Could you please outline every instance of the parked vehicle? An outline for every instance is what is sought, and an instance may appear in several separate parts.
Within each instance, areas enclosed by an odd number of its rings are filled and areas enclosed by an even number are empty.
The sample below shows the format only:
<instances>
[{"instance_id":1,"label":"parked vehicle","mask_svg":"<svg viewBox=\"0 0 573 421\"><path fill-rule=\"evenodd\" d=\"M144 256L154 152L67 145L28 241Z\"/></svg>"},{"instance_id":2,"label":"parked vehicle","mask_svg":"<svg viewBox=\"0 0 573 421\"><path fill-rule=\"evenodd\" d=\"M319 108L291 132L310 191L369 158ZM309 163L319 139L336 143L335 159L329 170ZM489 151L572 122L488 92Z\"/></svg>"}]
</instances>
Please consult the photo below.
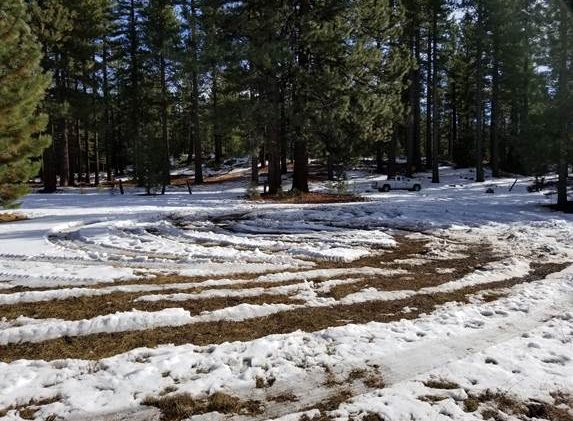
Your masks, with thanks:
<instances>
[{"instance_id":1,"label":"parked vehicle","mask_svg":"<svg viewBox=\"0 0 573 421\"><path fill-rule=\"evenodd\" d=\"M386 180L378 181L373 183L371 186L381 192L387 192L391 190L400 190L421 191L421 184L416 180L411 179L407 177L401 176L397 176L393 177L390 177Z\"/></svg>"}]
</instances>

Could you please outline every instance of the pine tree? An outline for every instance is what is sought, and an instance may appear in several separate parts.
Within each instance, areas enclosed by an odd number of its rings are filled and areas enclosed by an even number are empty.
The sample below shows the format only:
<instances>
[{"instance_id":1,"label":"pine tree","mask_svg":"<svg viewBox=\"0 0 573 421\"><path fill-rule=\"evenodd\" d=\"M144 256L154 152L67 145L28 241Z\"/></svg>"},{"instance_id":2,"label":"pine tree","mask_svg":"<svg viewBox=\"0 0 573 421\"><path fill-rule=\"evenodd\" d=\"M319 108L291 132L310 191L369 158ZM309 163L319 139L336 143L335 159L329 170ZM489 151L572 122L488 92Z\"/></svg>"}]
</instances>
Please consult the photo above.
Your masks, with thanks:
<instances>
[{"instance_id":1,"label":"pine tree","mask_svg":"<svg viewBox=\"0 0 573 421\"><path fill-rule=\"evenodd\" d=\"M49 143L49 137L37 135L46 127L47 118L36 111L50 81L49 76L42 72L40 64L41 58L41 48L31 31L25 5L22 0L14 0L0 3L0 207L11 207L16 205L16 200L27 192L26 182L37 173L40 163L36 158L40 156L43 150Z\"/></svg>"},{"instance_id":2,"label":"pine tree","mask_svg":"<svg viewBox=\"0 0 573 421\"><path fill-rule=\"evenodd\" d=\"M558 199L558 206L564 209L568 203L567 181L568 177L568 167L570 160L571 147L570 142L570 124L573 119L571 109L570 92L569 87L571 75L568 65L570 52L570 42L569 27L572 12L568 8L564 0L559 1L559 35L558 58L557 72L559 76L558 81L558 106L560 119L559 132Z\"/></svg>"},{"instance_id":3,"label":"pine tree","mask_svg":"<svg viewBox=\"0 0 573 421\"><path fill-rule=\"evenodd\" d=\"M179 31L179 23L176 18L174 8L171 0L150 0L143 12L145 19L144 24L146 45L148 49L147 72L148 91L147 97L153 109L147 111L158 117L152 120L159 121L159 128L149 120L147 124L144 158L146 172L145 184L148 189L154 184L160 184L164 186L170 183L170 144L169 127L170 101L168 87L171 63L180 44Z\"/></svg>"}]
</instances>

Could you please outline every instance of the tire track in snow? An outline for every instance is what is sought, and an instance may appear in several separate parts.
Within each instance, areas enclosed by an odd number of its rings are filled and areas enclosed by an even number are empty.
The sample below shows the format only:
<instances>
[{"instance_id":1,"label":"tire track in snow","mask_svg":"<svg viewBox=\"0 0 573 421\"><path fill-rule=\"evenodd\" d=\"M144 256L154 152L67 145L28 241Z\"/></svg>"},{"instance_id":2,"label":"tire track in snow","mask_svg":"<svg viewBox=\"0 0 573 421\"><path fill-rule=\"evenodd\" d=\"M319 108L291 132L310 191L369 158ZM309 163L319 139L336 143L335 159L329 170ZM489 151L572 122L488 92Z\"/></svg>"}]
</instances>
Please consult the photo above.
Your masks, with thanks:
<instances>
[{"instance_id":1,"label":"tire track in snow","mask_svg":"<svg viewBox=\"0 0 573 421\"><path fill-rule=\"evenodd\" d=\"M531 308L517 308L511 313L481 313L485 318L496 316L500 318L497 322L483 328L478 323L475 327L468 326L463 335L457 335L437 340L423 341L390 353L369 360L369 365L379 367L386 386L413 379L433 370L513 339L541 326L549 319L559 316L573 309L573 265L564 270L549 276L544 281L562 276L569 281L569 288L562 294ZM327 400L333 393L333 389L325 389L324 385L317 384L316 375L310 375L303 379L299 378L290 380L281 385L278 394L297 391L296 395L300 398L298 402L290 403L288 408L280 404L272 404L268 406L264 416L255 419L265 419L284 416L314 407ZM362 384L355 385L350 388L353 397L375 390ZM362 369L366 367L357 366L353 368Z\"/></svg>"}]
</instances>

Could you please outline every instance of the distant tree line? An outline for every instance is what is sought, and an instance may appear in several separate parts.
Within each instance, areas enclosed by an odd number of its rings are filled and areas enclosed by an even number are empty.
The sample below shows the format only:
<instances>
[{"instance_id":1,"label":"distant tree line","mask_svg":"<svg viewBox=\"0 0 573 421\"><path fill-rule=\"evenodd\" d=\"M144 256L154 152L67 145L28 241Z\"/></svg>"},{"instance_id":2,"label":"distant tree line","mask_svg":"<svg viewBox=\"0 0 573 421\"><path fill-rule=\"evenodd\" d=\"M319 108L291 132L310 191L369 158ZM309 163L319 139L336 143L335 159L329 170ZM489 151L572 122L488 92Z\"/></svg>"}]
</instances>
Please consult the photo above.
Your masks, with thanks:
<instances>
[{"instance_id":1,"label":"distant tree line","mask_svg":"<svg viewBox=\"0 0 573 421\"><path fill-rule=\"evenodd\" d=\"M26 0L28 22L41 45L43 70L53 76L40 110L48 116L45 132L54 140L43 152L41 175L46 192L81 183L96 183L129 174L149 191L170 183L170 167L186 163L194 168L194 183L202 183L204 165L219 166L225 158L248 154L253 158L253 182L258 178L257 164L268 165L269 193L278 193L289 164L293 163L293 190L308 191L308 156L324 160L331 179L337 169L360 157L376 157L377 169L392 174L432 169L434 183L439 181L439 164L445 160L462 167L476 167L476 181L484 180L484 164L489 164L495 177L505 171L531 174L542 173L554 165L561 177L560 201L566 200L567 167L573 155L570 140L573 109L570 92L572 57L571 0L279 0ZM398 165L399 156L407 157L405 165Z\"/></svg>"}]
</instances>

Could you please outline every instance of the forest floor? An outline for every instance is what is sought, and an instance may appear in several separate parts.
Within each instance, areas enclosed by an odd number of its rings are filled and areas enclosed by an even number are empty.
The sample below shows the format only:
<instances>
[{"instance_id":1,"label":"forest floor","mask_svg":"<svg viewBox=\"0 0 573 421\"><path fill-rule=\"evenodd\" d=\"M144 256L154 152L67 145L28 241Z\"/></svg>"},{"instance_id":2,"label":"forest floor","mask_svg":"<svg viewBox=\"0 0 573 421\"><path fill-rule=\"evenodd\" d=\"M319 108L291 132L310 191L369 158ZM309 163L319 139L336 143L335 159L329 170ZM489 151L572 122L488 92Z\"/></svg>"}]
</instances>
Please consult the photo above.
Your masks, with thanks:
<instances>
[{"instance_id":1,"label":"forest floor","mask_svg":"<svg viewBox=\"0 0 573 421\"><path fill-rule=\"evenodd\" d=\"M527 192L528 179L503 179L473 184L471 171L442 168L442 185L432 185L427 174L419 174L422 192L373 192L371 182L385 177L352 171L345 192L365 199L346 203L306 203L245 200L247 185L239 169L188 194L185 183L171 187L165 196L144 196L128 185L125 196L94 188L68 189L52 195L30 194L19 212L28 218L0 223L0 418L51 420L217 420L221 419L344 420L571 420L573 416L573 216L552 211L546 206L556 199L554 195ZM318 179L311 186L317 197L327 197L333 187Z\"/></svg>"}]
</instances>

